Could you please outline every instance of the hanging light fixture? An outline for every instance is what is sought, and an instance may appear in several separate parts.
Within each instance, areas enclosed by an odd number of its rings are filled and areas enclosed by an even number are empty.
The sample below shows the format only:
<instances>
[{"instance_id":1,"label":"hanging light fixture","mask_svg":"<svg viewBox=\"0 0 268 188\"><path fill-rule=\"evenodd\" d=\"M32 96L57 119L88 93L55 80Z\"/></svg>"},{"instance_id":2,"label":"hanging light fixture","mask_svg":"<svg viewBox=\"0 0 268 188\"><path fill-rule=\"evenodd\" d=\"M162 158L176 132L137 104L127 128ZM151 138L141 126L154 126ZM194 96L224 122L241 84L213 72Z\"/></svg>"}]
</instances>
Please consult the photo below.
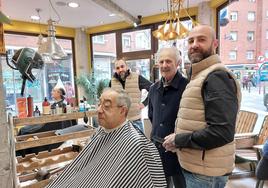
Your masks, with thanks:
<instances>
[{"instance_id":1,"label":"hanging light fixture","mask_svg":"<svg viewBox=\"0 0 268 188\"><path fill-rule=\"evenodd\" d=\"M57 43L55 35L56 32L54 24L52 19L49 19L48 22L48 31L47 29L48 35L45 42L41 42L41 44L38 49L38 52L44 56L48 56L52 58L54 60L59 60L66 59L68 58L67 54L66 54L61 46Z\"/></svg>"},{"instance_id":2,"label":"hanging light fixture","mask_svg":"<svg viewBox=\"0 0 268 188\"><path fill-rule=\"evenodd\" d=\"M48 35L45 42L44 40L40 30L40 32L38 39L38 53L40 53L43 57L45 61L48 60L52 59L53 60L61 60L68 59L68 57L67 55L61 46L57 43L55 35L56 35L56 30L54 24L57 21L53 21L51 18L47 21L48 23L48 31L47 29ZM56 10L53 6L50 0L49 1L51 6L57 15L59 17L58 22L60 21L60 17ZM39 10L38 14L40 12Z\"/></svg>"},{"instance_id":3,"label":"hanging light fixture","mask_svg":"<svg viewBox=\"0 0 268 188\"><path fill-rule=\"evenodd\" d=\"M158 29L154 31L153 32L153 36L160 40L166 40L164 41L179 39L185 38L188 35L189 31L181 22L180 19L180 14L182 10L184 10L186 14L186 15L192 22L193 27L197 25L198 23L192 19L187 10L188 9L183 8L183 4L184 0L167 0L168 16L168 18L162 26ZM165 29L168 22L169 24L169 26L167 30L165 32Z\"/></svg>"}]
</instances>

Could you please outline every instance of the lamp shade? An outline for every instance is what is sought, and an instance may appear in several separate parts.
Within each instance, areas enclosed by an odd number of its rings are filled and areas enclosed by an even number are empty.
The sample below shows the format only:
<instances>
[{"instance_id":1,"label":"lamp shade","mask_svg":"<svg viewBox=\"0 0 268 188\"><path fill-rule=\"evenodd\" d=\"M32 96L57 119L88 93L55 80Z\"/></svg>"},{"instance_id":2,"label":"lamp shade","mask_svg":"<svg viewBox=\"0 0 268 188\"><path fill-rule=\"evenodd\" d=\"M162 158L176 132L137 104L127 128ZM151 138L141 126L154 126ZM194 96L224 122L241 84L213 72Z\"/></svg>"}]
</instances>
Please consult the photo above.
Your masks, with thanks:
<instances>
[{"instance_id":1,"label":"lamp shade","mask_svg":"<svg viewBox=\"0 0 268 188\"><path fill-rule=\"evenodd\" d=\"M55 27L53 24L53 22L50 18L48 21L48 36L46 41L41 43L41 45L39 45L38 52L43 56L48 56L52 58L50 59L57 60L61 60L66 59L68 58L67 54L66 54L61 46L57 43L55 35L56 32Z\"/></svg>"}]
</instances>

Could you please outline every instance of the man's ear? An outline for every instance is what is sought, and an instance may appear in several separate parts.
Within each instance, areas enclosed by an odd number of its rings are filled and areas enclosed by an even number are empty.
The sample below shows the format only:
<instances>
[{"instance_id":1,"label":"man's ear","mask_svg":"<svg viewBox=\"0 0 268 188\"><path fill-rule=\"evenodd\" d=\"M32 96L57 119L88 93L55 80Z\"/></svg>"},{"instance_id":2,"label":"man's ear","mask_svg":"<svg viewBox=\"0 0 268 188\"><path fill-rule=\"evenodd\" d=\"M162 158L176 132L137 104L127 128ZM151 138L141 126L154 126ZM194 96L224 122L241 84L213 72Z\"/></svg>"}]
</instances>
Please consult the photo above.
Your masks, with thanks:
<instances>
[{"instance_id":1,"label":"man's ear","mask_svg":"<svg viewBox=\"0 0 268 188\"><path fill-rule=\"evenodd\" d=\"M120 113L121 113L127 116L128 112L128 111L127 107L123 106L121 109Z\"/></svg>"},{"instance_id":2,"label":"man's ear","mask_svg":"<svg viewBox=\"0 0 268 188\"><path fill-rule=\"evenodd\" d=\"M216 38L213 42L213 46L215 50L216 52L216 50L219 45L219 42Z\"/></svg>"}]
</instances>

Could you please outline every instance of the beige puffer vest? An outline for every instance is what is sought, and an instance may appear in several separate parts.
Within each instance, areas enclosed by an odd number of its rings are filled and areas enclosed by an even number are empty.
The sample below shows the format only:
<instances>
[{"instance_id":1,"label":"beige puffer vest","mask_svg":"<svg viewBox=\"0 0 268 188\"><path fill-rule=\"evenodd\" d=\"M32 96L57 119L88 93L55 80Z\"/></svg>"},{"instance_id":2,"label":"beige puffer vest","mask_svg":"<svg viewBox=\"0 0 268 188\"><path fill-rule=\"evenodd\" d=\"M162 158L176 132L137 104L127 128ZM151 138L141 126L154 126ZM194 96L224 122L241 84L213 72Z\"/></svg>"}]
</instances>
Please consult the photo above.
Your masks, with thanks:
<instances>
[{"instance_id":1,"label":"beige puffer vest","mask_svg":"<svg viewBox=\"0 0 268 188\"><path fill-rule=\"evenodd\" d=\"M128 75L130 76L127 76L125 84L125 91L127 92L131 99L131 106L128 113L128 119L133 121L139 119L141 119L141 111L139 105L141 101L141 93L139 89L138 80L139 75L133 72L132 72ZM111 87L115 89L123 89L122 85L121 84L117 79L113 77L111 83Z\"/></svg>"},{"instance_id":2,"label":"beige puffer vest","mask_svg":"<svg viewBox=\"0 0 268 188\"><path fill-rule=\"evenodd\" d=\"M217 70L223 70L227 72L234 78L236 85L237 89L237 93L238 103L240 105L241 96L240 85L236 80L234 75L227 69L221 64L218 55L212 55L204 60L192 66L192 76L190 82L187 86L182 96L176 122L176 128L175 133L181 133L192 132L198 130L204 129L207 125L205 119L204 105L202 96L201 91L203 83L209 74L210 73ZM183 148L177 151L178 158L180 163L183 168L191 172L203 175L212 176L221 176L226 174L232 172L234 165L234 160L235 148L234 141L224 146L209 150L200 150L187 148Z\"/></svg>"}]
</instances>

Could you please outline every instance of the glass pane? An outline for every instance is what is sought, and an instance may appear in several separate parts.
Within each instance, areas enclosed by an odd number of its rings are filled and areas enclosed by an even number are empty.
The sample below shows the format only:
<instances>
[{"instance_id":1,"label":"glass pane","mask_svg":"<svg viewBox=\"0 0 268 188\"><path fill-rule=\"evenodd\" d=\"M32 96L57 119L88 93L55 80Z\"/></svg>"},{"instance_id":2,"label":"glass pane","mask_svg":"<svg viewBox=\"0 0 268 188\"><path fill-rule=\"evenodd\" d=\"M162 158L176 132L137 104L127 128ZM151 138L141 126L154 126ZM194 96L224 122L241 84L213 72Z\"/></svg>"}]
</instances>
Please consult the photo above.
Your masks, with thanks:
<instances>
[{"instance_id":1,"label":"glass pane","mask_svg":"<svg viewBox=\"0 0 268 188\"><path fill-rule=\"evenodd\" d=\"M183 66L189 62L187 54L188 51L187 46L187 41L184 39L176 39L174 40L165 41L161 40L158 40L158 49L160 49L164 47L167 47L176 46L179 50L181 54L182 59L182 63L180 68L184 68L186 66ZM183 20L185 21L181 21L181 22L185 28L186 28L190 31L192 28L192 21L190 20ZM169 26L169 24L166 24L165 29L164 27L164 32L166 32L168 30ZM159 28L163 25L159 25L158 28Z\"/></svg>"},{"instance_id":2,"label":"glass pane","mask_svg":"<svg viewBox=\"0 0 268 188\"><path fill-rule=\"evenodd\" d=\"M122 51L125 52L129 52L146 50L150 50L151 48L151 29L143 29L145 30L140 30L131 32L123 33L122 36Z\"/></svg>"},{"instance_id":3,"label":"glass pane","mask_svg":"<svg viewBox=\"0 0 268 188\"><path fill-rule=\"evenodd\" d=\"M109 33L111 34L100 35L94 36L92 42L93 40L93 49L92 47L93 55L93 67L94 75L97 75L96 79L111 79L112 74L113 70L112 63L115 60L116 56L116 40L115 33Z\"/></svg>"},{"instance_id":4,"label":"glass pane","mask_svg":"<svg viewBox=\"0 0 268 188\"><path fill-rule=\"evenodd\" d=\"M138 59L134 60L130 60L126 61L127 64L129 68L132 72L136 72L136 73L141 75L147 79L150 80L150 59Z\"/></svg>"},{"instance_id":5,"label":"glass pane","mask_svg":"<svg viewBox=\"0 0 268 188\"><path fill-rule=\"evenodd\" d=\"M268 48L267 42L265 39L265 31L267 28L267 19L263 16L256 14L260 7L268 7L268 1L255 1L255 3L248 1L234 1L227 6L221 9L218 13L219 23L218 28L219 50L219 54L222 61L236 76L237 80L241 85L242 97L241 109L258 113L258 121L253 132L259 132L260 127L267 109L264 100L266 94L268 90L268 86L267 81L261 80L262 74L267 76L267 70L260 71L260 67L263 63L268 61L265 57L265 52ZM234 19L234 12L238 15Z\"/></svg>"},{"instance_id":6,"label":"glass pane","mask_svg":"<svg viewBox=\"0 0 268 188\"><path fill-rule=\"evenodd\" d=\"M42 70L38 69L32 69L32 72L36 79L33 83L26 81L26 85L24 93L24 97L30 95L33 97L35 105L38 105L41 109L41 104L45 96L51 99L51 94L52 88L57 84L53 80L51 75L55 75L55 72L60 73L57 76L56 81L61 80L62 84L66 91L66 97L75 97L74 85L72 53L72 45L71 40L65 39L57 39L57 41L64 49L69 56L69 60L62 60L50 62L46 62L44 67ZM20 97L22 82L21 75L18 70L14 70L7 65L5 58L1 57L3 73L4 86L5 90L8 109L12 109L13 112L15 112L16 108L15 102L17 97ZM22 48L27 47L37 50L37 42L38 38L36 36L32 36L15 34L5 34L4 36L9 59L9 62L18 49Z\"/></svg>"}]
</instances>

